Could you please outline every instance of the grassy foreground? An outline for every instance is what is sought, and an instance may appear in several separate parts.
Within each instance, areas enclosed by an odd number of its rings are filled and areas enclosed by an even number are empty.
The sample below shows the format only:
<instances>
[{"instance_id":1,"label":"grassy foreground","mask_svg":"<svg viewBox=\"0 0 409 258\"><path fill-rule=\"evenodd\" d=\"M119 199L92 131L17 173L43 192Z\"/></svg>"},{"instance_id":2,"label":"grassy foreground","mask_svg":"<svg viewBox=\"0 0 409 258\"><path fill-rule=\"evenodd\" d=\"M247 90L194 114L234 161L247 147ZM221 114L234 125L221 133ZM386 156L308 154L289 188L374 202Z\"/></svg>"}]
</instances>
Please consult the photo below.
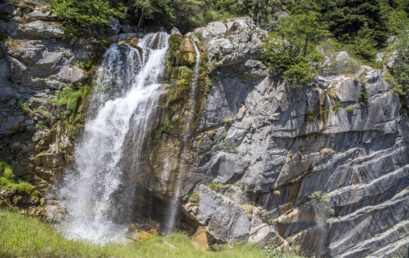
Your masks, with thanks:
<instances>
[{"instance_id":1,"label":"grassy foreground","mask_svg":"<svg viewBox=\"0 0 409 258\"><path fill-rule=\"evenodd\" d=\"M128 245L114 244L110 244L105 246L101 246L68 240L53 230L52 226L42 223L38 219L26 216L7 210L0 210L0 257L53 257L57 256L80 257L182 257L266 257L264 252L248 245L237 245L228 250L217 252L205 252L194 249L187 235L176 233L166 238L162 237L155 237L151 239L143 240ZM164 244L164 240L178 248L173 249Z\"/></svg>"}]
</instances>

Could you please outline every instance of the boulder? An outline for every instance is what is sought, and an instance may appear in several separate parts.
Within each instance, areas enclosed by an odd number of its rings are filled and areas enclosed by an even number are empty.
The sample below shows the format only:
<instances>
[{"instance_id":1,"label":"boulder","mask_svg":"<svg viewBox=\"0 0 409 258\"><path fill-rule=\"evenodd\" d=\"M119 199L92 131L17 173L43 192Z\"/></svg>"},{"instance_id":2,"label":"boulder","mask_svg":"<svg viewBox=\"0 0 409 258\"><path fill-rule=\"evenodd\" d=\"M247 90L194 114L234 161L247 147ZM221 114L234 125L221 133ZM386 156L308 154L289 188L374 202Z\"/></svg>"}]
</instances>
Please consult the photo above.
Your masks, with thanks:
<instances>
[{"instance_id":1,"label":"boulder","mask_svg":"<svg viewBox=\"0 0 409 258\"><path fill-rule=\"evenodd\" d=\"M222 195L211 190L207 187L203 185L199 185L199 196L200 200L199 209L199 222L206 223L207 225L207 232L213 237L218 240L231 243L236 242L248 236L250 228L250 221L246 215L243 207L235 203Z\"/></svg>"}]
</instances>

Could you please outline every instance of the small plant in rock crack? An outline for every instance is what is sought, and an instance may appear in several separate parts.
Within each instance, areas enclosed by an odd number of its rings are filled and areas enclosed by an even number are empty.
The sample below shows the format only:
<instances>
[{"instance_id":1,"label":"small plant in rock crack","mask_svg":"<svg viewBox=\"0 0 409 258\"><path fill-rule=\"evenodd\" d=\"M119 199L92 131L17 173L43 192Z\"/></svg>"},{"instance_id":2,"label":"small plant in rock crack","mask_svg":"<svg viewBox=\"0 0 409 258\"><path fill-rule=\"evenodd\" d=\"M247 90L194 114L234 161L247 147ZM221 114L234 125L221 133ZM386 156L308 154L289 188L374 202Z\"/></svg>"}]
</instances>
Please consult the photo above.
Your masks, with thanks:
<instances>
[{"instance_id":1,"label":"small plant in rock crack","mask_svg":"<svg viewBox=\"0 0 409 258\"><path fill-rule=\"evenodd\" d=\"M353 112L354 110L354 106L352 105L350 105L346 107L346 111L349 113Z\"/></svg>"},{"instance_id":2,"label":"small plant in rock crack","mask_svg":"<svg viewBox=\"0 0 409 258\"><path fill-rule=\"evenodd\" d=\"M335 211L334 210L331 206L330 204L331 200L328 194L320 191L317 191L308 196L310 199L312 204L317 207L320 211L324 213L325 215L330 216L334 215Z\"/></svg>"}]
</instances>

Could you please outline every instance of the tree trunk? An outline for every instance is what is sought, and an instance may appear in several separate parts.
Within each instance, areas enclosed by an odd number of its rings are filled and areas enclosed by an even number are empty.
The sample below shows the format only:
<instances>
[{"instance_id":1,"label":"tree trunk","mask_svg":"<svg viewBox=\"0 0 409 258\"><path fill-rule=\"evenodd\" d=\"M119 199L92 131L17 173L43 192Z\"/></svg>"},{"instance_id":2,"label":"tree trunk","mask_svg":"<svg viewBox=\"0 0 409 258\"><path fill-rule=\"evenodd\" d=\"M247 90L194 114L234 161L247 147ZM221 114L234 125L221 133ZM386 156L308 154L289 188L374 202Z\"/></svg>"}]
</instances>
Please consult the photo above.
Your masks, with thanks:
<instances>
[{"instance_id":1,"label":"tree trunk","mask_svg":"<svg viewBox=\"0 0 409 258\"><path fill-rule=\"evenodd\" d=\"M303 50L303 57L305 57L307 53L308 44L309 40L307 34L306 37Z\"/></svg>"},{"instance_id":2,"label":"tree trunk","mask_svg":"<svg viewBox=\"0 0 409 258\"><path fill-rule=\"evenodd\" d=\"M144 16L144 8L142 8L140 12L140 16L139 21L137 26L138 30L139 30L139 29L142 24Z\"/></svg>"}]
</instances>

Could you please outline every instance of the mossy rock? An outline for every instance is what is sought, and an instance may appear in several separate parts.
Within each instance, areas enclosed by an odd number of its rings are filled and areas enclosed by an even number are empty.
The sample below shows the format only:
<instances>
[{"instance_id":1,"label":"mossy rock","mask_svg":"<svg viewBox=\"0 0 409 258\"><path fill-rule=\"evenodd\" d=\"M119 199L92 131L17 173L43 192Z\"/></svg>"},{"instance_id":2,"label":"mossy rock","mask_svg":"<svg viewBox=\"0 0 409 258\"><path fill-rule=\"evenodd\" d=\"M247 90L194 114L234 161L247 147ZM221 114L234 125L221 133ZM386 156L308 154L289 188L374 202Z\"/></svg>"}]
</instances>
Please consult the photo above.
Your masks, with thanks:
<instances>
[{"instance_id":1,"label":"mossy rock","mask_svg":"<svg viewBox=\"0 0 409 258\"><path fill-rule=\"evenodd\" d=\"M178 66L183 66L194 67L196 54L195 53L194 47L190 38L184 38L179 35L172 35L169 39L169 46L168 65L173 67Z\"/></svg>"}]
</instances>

